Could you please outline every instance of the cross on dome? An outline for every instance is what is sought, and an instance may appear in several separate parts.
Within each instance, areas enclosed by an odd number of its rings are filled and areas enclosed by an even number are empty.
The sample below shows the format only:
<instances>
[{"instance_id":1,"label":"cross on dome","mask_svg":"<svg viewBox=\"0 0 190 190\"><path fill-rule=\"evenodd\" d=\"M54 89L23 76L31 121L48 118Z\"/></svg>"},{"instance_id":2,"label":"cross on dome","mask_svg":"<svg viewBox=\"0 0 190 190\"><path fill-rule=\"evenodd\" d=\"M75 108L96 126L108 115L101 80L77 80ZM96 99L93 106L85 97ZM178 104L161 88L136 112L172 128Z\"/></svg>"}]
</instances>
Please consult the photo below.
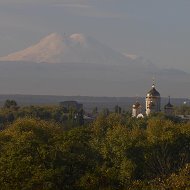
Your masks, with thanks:
<instances>
[{"instance_id":1,"label":"cross on dome","mask_svg":"<svg viewBox=\"0 0 190 190\"><path fill-rule=\"evenodd\" d=\"M152 88L155 88L155 77L153 77L153 83Z\"/></svg>"}]
</instances>

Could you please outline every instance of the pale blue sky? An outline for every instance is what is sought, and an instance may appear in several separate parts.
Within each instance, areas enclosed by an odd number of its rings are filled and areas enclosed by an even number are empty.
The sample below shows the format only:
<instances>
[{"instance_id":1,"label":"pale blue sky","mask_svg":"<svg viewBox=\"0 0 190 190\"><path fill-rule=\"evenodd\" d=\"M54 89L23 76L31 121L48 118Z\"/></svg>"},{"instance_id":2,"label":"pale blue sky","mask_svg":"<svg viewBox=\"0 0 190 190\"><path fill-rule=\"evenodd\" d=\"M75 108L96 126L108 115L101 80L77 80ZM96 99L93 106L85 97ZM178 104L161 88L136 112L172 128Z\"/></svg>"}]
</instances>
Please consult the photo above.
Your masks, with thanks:
<instances>
[{"instance_id":1,"label":"pale blue sky","mask_svg":"<svg viewBox=\"0 0 190 190\"><path fill-rule=\"evenodd\" d=\"M41 38L53 32L73 34L71 33L84 33L95 38L120 52L125 52L129 54L135 54L150 60L155 64L162 66L182 69L190 72L190 11L190 0L0 0L0 56L25 48L36 42Z\"/></svg>"}]
</instances>

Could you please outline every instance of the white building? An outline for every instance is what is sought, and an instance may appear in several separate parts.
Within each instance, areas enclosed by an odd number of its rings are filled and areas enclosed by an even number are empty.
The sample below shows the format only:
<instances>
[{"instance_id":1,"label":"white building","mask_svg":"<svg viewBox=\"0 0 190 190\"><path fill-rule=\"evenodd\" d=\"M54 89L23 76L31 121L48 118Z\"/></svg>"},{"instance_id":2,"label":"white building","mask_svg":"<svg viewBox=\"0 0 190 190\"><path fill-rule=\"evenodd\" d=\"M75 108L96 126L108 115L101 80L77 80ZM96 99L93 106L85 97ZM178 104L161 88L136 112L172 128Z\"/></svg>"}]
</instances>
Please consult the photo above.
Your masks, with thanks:
<instances>
[{"instance_id":1,"label":"white building","mask_svg":"<svg viewBox=\"0 0 190 190\"><path fill-rule=\"evenodd\" d=\"M161 111L161 100L160 93L156 90L154 82L151 89L147 94L146 99L146 115L148 116L153 113L157 113Z\"/></svg>"},{"instance_id":2,"label":"white building","mask_svg":"<svg viewBox=\"0 0 190 190\"><path fill-rule=\"evenodd\" d=\"M137 100L136 102L132 107L132 117L137 117L140 113L141 115L141 106L139 102Z\"/></svg>"},{"instance_id":3,"label":"white building","mask_svg":"<svg viewBox=\"0 0 190 190\"><path fill-rule=\"evenodd\" d=\"M157 113L161 111L161 98L160 93L156 90L154 82L153 83L151 90L147 93L146 98L146 102L145 115L148 116L154 113ZM144 117L143 114L142 112L141 114L141 105L137 100L136 102L132 107L132 117L140 118ZM167 104L164 107L164 111L165 115L170 116L174 115L174 107L171 103L170 101L170 97L169 95L169 100Z\"/></svg>"}]
</instances>

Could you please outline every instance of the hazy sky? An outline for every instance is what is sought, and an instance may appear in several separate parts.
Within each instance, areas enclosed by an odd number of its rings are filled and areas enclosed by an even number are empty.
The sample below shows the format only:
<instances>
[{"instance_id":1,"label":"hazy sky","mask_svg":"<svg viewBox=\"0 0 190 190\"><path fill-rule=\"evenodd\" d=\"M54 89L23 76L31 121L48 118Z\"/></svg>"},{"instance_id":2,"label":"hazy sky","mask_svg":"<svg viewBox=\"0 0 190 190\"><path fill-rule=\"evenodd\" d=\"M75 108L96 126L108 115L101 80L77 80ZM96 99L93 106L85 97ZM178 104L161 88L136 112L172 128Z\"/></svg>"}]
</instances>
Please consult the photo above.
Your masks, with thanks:
<instances>
[{"instance_id":1,"label":"hazy sky","mask_svg":"<svg viewBox=\"0 0 190 190\"><path fill-rule=\"evenodd\" d=\"M190 72L190 19L190 0L0 0L0 56L25 48L36 42L43 37L53 32L72 34L73 33L84 33L95 38L120 52L131 54L135 54L151 60L155 64L171 68L179 68Z\"/></svg>"}]
</instances>

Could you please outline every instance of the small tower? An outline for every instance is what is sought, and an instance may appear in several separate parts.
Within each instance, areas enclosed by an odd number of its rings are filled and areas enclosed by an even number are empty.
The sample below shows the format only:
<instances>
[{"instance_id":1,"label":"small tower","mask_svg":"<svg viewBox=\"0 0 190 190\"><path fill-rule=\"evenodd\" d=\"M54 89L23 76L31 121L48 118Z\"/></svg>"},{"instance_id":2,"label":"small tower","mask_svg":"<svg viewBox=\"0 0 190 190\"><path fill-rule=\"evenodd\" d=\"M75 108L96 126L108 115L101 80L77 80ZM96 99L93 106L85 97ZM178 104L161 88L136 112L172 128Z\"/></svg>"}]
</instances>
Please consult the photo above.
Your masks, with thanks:
<instances>
[{"instance_id":1,"label":"small tower","mask_svg":"<svg viewBox=\"0 0 190 190\"><path fill-rule=\"evenodd\" d=\"M160 93L156 90L155 85L155 83L153 79L153 84L151 90L147 93L146 100L146 115L148 116L153 113L157 113L161 111L160 109L161 105L161 100Z\"/></svg>"},{"instance_id":2,"label":"small tower","mask_svg":"<svg viewBox=\"0 0 190 190\"><path fill-rule=\"evenodd\" d=\"M165 105L164 108L165 115L170 116L172 116L174 113L174 107L171 103L170 99L170 95L169 98L168 104Z\"/></svg>"},{"instance_id":3,"label":"small tower","mask_svg":"<svg viewBox=\"0 0 190 190\"><path fill-rule=\"evenodd\" d=\"M136 102L132 107L132 117L137 117L141 112L141 105L138 101L137 99Z\"/></svg>"}]
</instances>

